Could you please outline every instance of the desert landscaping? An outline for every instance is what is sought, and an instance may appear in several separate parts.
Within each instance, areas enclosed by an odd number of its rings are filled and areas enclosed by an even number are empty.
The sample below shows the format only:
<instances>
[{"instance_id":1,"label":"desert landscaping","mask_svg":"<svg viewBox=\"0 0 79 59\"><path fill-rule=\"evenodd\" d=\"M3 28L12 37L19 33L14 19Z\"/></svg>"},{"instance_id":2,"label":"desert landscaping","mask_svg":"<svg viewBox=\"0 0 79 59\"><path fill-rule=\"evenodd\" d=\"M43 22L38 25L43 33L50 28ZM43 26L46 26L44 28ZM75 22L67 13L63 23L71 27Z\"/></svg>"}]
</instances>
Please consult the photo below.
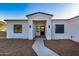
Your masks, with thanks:
<instances>
[{"instance_id":1,"label":"desert landscaping","mask_svg":"<svg viewBox=\"0 0 79 59\"><path fill-rule=\"evenodd\" d=\"M0 56L37 56L37 55L32 48L32 46L35 40L30 40L16 39L18 40L14 39L0 39ZM44 41L44 44L49 48L54 51L61 56L79 56L79 43L69 40L53 40L51 41Z\"/></svg>"},{"instance_id":2,"label":"desert landscaping","mask_svg":"<svg viewBox=\"0 0 79 59\"><path fill-rule=\"evenodd\" d=\"M74 41L67 39L69 40L55 40L49 41L45 41L45 45L52 50L56 52L61 56L79 56L79 43L78 42L74 42Z\"/></svg>"},{"instance_id":3,"label":"desert landscaping","mask_svg":"<svg viewBox=\"0 0 79 59\"><path fill-rule=\"evenodd\" d=\"M35 56L36 55L32 48L32 45L34 41L32 40L33 41L27 40L22 40L16 39L18 40L14 39L10 39L12 40L6 39L1 39L0 42L0 56Z\"/></svg>"}]
</instances>

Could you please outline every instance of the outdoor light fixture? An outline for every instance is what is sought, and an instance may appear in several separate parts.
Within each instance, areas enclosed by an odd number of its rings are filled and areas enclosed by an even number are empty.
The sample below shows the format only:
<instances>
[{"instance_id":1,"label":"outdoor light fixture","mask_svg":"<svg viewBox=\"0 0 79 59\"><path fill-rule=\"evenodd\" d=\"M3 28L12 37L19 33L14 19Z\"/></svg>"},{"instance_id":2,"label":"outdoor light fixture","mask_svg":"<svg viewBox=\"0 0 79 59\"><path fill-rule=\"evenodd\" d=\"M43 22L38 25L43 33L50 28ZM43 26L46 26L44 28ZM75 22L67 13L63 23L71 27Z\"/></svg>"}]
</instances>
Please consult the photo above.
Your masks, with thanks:
<instances>
[{"instance_id":1,"label":"outdoor light fixture","mask_svg":"<svg viewBox=\"0 0 79 59\"><path fill-rule=\"evenodd\" d=\"M47 27L50 28L50 25Z\"/></svg>"},{"instance_id":2,"label":"outdoor light fixture","mask_svg":"<svg viewBox=\"0 0 79 59\"><path fill-rule=\"evenodd\" d=\"M31 25L29 25L29 28L31 28Z\"/></svg>"}]
</instances>

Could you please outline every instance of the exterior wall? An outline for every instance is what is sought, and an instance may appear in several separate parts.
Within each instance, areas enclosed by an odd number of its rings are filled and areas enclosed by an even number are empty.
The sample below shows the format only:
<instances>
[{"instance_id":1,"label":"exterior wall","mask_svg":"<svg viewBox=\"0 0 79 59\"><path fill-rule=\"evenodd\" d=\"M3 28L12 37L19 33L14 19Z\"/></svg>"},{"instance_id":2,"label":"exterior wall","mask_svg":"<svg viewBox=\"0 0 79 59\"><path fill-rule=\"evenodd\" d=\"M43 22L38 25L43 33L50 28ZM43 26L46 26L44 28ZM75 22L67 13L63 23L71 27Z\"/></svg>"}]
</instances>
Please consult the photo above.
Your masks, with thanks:
<instances>
[{"instance_id":1,"label":"exterior wall","mask_svg":"<svg viewBox=\"0 0 79 59\"><path fill-rule=\"evenodd\" d=\"M33 39L36 35L36 26L33 22Z\"/></svg>"},{"instance_id":2,"label":"exterior wall","mask_svg":"<svg viewBox=\"0 0 79 59\"><path fill-rule=\"evenodd\" d=\"M33 24L32 20L28 20L28 39L31 40L34 38L34 37L33 30L34 32L33 28ZM31 27L30 28L30 26L31 26Z\"/></svg>"},{"instance_id":3,"label":"exterior wall","mask_svg":"<svg viewBox=\"0 0 79 59\"><path fill-rule=\"evenodd\" d=\"M46 36L47 40L51 40L51 20L47 20L46 27Z\"/></svg>"},{"instance_id":4,"label":"exterior wall","mask_svg":"<svg viewBox=\"0 0 79 59\"><path fill-rule=\"evenodd\" d=\"M7 38L20 38L27 39L28 37L28 30L27 27L28 29L27 25L28 25L27 21L7 21ZM13 28L14 24L22 24L22 33L14 33L14 26Z\"/></svg>"},{"instance_id":5,"label":"exterior wall","mask_svg":"<svg viewBox=\"0 0 79 59\"><path fill-rule=\"evenodd\" d=\"M51 29L52 33L51 31L52 36L51 34L52 39L70 39L69 32L69 28L68 30L69 26L68 28L68 22L66 21L52 21L52 31ZM64 24L64 33L55 33L55 24Z\"/></svg>"},{"instance_id":6,"label":"exterior wall","mask_svg":"<svg viewBox=\"0 0 79 59\"><path fill-rule=\"evenodd\" d=\"M71 37L71 39L77 42L79 42L79 17L75 17L77 18L74 18L70 20L68 20L70 28L70 32L69 30L70 33L69 33Z\"/></svg>"}]
</instances>

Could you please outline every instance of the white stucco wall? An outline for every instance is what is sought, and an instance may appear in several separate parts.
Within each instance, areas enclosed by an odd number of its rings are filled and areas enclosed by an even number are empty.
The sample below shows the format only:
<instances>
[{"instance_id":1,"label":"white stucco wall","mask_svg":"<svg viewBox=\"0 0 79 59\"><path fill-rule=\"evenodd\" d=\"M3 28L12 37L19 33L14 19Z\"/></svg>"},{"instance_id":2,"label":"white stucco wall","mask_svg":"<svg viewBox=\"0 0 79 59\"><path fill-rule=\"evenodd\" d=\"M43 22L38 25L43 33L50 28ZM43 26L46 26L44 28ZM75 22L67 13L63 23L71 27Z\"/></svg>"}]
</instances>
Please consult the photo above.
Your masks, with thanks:
<instances>
[{"instance_id":1,"label":"white stucco wall","mask_svg":"<svg viewBox=\"0 0 79 59\"><path fill-rule=\"evenodd\" d=\"M78 17L73 18L67 22L69 22L70 29L69 33L70 31L69 35L70 34L71 37L72 35L71 39L77 42L79 42L79 15Z\"/></svg>"},{"instance_id":2,"label":"white stucco wall","mask_svg":"<svg viewBox=\"0 0 79 59\"><path fill-rule=\"evenodd\" d=\"M31 40L34 38L34 35L33 32L34 34L33 30L34 32L33 28L33 24L32 20L29 20L28 18L28 39ZM29 27L30 25L31 27L32 28Z\"/></svg>"},{"instance_id":3,"label":"white stucco wall","mask_svg":"<svg viewBox=\"0 0 79 59\"><path fill-rule=\"evenodd\" d=\"M46 36L47 40L51 40L51 20L47 20L46 27ZM50 25L50 29L49 27Z\"/></svg>"},{"instance_id":4,"label":"white stucco wall","mask_svg":"<svg viewBox=\"0 0 79 59\"><path fill-rule=\"evenodd\" d=\"M69 29L67 22L68 21L52 21L52 31L51 29L52 33L51 31L52 36L51 34L52 38L53 39L70 39L69 31L68 27ZM64 24L64 33L55 33L55 24Z\"/></svg>"},{"instance_id":5,"label":"white stucco wall","mask_svg":"<svg viewBox=\"0 0 79 59\"><path fill-rule=\"evenodd\" d=\"M27 27L28 29L27 25L28 25L27 21L7 21L7 38L20 38L27 39L28 37L28 30ZM22 33L14 33L14 26L13 28L14 24L22 24Z\"/></svg>"}]
</instances>

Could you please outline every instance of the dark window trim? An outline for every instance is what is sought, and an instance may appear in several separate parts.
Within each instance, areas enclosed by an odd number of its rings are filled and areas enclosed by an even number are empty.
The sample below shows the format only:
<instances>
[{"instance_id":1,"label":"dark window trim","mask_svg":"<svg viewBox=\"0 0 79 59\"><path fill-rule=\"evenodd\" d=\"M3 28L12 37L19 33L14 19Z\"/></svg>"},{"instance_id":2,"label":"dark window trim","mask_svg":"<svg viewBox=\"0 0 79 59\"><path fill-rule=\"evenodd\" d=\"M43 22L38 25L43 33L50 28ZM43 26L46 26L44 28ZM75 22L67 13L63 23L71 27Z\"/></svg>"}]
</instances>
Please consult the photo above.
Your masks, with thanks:
<instances>
[{"instance_id":1,"label":"dark window trim","mask_svg":"<svg viewBox=\"0 0 79 59\"><path fill-rule=\"evenodd\" d=\"M55 24L55 33L58 34L64 34L64 24ZM57 26L63 26L63 31L61 32L57 32Z\"/></svg>"},{"instance_id":2,"label":"dark window trim","mask_svg":"<svg viewBox=\"0 0 79 59\"><path fill-rule=\"evenodd\" d=\"M22 33L22 24L15 24L13 25L14 29L14 33ZM21 25L21 32L15 32L15 26L17 25Z\"/></svg>"}]
</instances>

